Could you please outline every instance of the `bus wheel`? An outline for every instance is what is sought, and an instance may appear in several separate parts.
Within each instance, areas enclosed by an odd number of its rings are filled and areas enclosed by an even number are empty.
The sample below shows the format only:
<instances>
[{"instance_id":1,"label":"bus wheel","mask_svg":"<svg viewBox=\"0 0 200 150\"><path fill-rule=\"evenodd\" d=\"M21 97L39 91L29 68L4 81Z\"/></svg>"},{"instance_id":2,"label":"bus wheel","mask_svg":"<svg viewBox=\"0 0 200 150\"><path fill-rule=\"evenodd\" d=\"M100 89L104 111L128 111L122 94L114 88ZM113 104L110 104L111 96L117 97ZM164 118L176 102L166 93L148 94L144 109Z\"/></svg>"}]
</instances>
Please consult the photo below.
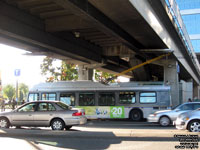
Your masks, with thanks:
<instances>
[{"instance_id":1,"label":"bus wheel","mask_svg":"<svg viewBox=\"0 0 200 150\"><path fill-rule=\"evenodd\" d=\"M130 113L130 119L133 121L140 121L142 118L142 112L139 110L132 110Z\"/></svg>"}]
</instances>

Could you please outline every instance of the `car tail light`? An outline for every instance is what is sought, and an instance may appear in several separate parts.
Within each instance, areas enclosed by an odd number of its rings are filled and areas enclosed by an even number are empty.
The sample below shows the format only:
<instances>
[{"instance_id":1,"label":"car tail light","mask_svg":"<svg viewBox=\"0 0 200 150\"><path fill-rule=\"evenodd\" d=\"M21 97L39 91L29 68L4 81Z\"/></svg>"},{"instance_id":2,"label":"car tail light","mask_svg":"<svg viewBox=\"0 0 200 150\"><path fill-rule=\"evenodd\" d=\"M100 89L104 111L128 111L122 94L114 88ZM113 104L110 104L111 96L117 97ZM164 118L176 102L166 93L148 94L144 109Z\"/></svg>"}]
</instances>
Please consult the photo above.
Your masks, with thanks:
<instances>
[{"instance_id":1,"label":"car tail light","mask_svg":"<svg viewBox=\"0 0 200 150\"><path fill-rule=\"evenodd\" d=\"M82 112L76 112L71 115L73 116L82 116Z\"/></svg>"}]
</instances>

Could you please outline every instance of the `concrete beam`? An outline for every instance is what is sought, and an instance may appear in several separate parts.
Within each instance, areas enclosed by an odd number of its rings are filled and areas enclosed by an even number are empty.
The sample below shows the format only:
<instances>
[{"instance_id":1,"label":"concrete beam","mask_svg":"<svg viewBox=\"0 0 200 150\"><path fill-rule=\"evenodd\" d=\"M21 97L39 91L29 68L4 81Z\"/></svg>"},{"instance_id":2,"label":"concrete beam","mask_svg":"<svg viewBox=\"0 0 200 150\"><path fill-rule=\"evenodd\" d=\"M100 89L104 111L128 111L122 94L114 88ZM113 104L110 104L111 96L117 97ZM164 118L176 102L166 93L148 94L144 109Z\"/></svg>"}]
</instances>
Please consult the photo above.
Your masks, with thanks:
<instances>
[{"instance_id":1,"label":"concrete beam","mask_svg":"<svg viewBox=\"0 0 200 150\"><path fill-rule=\"evenodd\" d=\"M108 58L102 58L102 48L90 43L89 42L76 37L72 34L65 32L61 34L55 34L53 35L45 31L44 22L37 18L21 10L7 4L1 1L0 2L0 41L3 43L34 52L54 53L58 54L60 56L66 57L66 59L70 58L76 60L85 64L101 64L104 59L110 59ZM117 60L113 63L117 63L120 61ZM128 67L123 65L122 65L122 67ZM115 61L111 59L112 62ZM109 69L114 69L113 67Z\"/></svg>"},{"instance_id":2,"label":"concrete beam","mask_svg":"<svg viewBox=\"0 0 200 150\"><path fill-rule=\"evenodd\" d=\"M44 26L44 24L33 16L25 13L25 12L8 5L2 2L0 2L0 32L1 36L8 37L11 39L23 42L27 44L33 45L37 47L41 47L42 49L46 49L50 51L76 59L81 60L84 62L88 61L88 63L94 62L98 63L102 61L101 55L97 54L94 49L92 50L87 47L83 46L78 43L78 39L73 41L73 42L62 39L54 36L42 30ZM19 17L20 16L24 18L23 19ZM18 16L15 14L19 14L19 16Z\"/></svg>"},{"instance_id":3,"label":"concrete beam","mask_svg":"<svg viewBox=\"0 0 200 150\"><path fill-rule=\"evenodd\" d=\"M170 49L174 50L173 54L176 58L185 68L197 84L200 84L200 75L187 50L185 46L172 21L164 8L168 6L163 6L164 1L146 0L129 0L130 2L137 10L146 21L152 28L155 32L163 41L168 47Z\"/></svg>"},{"instance_id":4,"label":"concrete beam","mask_svg":"<svg viewBox=\"0 0 200 150\"><path fill-rule=\"evenodd\" d=\"M57 17L48 19L45 20L46 27L46 31L51 32L64 31L80 29L88 28L92 27L90 23L84 20L79 18L72 15L68 16Z\"/></svg>"},{"instance_id":5,"label":"concrete beam","mask_svg":"<svg viewBox=\"0 0 200 150\"><path fill-rule=\"evenodd\" d=\"M74 14L86 20L89 19L90 21L90 19L94 22L93 25L97 27L104 32L106 32L114 36L119 38L122 41L131 47L132 50L136 52L139 52L139 48L140 49L145 47L140 43L128 33L124 30L117 24L115 23L96 8L86 0L55 0L54 2L60 6L64 8L72 11L73 13Z\"/></svg>"}]
</instances>

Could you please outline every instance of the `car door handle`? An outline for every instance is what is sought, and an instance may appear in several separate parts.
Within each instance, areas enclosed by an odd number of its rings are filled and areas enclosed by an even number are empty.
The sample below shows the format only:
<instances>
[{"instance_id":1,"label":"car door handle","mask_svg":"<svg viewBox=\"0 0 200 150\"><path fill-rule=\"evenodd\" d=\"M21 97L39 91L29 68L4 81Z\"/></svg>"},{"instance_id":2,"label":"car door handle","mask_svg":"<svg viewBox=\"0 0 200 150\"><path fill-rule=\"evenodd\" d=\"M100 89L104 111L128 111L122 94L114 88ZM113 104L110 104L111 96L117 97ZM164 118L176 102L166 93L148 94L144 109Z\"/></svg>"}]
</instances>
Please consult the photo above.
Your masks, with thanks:
<instances>
[{"instance_id":1,"label":"car door handle","mask_svg":"<svg viewBox=\"0 0 200 150\"><path fill-rule=\"evenodd\" d=\"M51 117L53 114L50 114Z\"/></svg>"},{"instance_id":2,"label":"car door handle","mask_svg":"<svg viewBox=\"0 0 200 150\"><path fill-rule=\"evenodd\" d=\"M29 116L32 116L30 113Z\"/></svg>"}]
</instances>

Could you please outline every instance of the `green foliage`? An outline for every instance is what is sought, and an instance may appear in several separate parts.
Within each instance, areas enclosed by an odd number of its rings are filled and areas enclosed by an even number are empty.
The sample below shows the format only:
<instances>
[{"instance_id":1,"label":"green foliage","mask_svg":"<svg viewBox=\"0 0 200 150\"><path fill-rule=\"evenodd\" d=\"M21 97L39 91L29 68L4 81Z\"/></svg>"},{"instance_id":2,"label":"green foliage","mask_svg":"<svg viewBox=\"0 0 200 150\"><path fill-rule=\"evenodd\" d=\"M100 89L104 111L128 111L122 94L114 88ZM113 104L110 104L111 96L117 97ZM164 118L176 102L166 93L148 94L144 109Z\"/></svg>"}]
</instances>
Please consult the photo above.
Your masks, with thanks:
<instances>
[{"instance_id":1,"label":"green foliage","mask_svg":"<svg viewBox=\"0 0 200 150\"><path fill-rule=\"evenodd\" d=\"M10 100L12 100L15 96L15 91L16 93L15 88L13 85L7 84L9 85L6 85L3 89L3 96L9 99Z\"/></svg>"},{"instance_id":2,"label":"green foliage","mask_svg":"<svg viewBox=\"0 0 200 150\"><path fill-rule=\"evenodd\" d=\"M40 66L41 70L41 74L47 76L46 80L47 82L60 81L66 81L77 80L78 78L77 66L76 65L67 63L64 61L61 62L61 66L57 67L56 68L53 64L53 62L57 60L49 57L45 57L42 64ZM109 73L104 72L97 70L95 72L95 80L96 80L102 83L107 83L107 80L114 77L114 75ZM113 78L113 80L108 81L112 83L116 81Z\"/></svg>"},{"instance_id":3,"label":"green foliage","mask_svg":"<svg viewBox=\"0 0 200 150\"><path fill-rule=\"evenodd\" d=\"M62 74L61 75L61 81L70 80L77 80L78 78L78 72L76 66L77 65L71 64L67 64L66 62L62 61L61 70Z\"/></svg>"},{"instance_id":4,"label":"green foliage","mask_svg":"<svg viewBox=\"0 0 200 150\"><path fill-rule=\"evenodd\" d=\"M28 86L23 83L20 83L19 86L19 101L25 100L27 97L29 90Z\"/></svg>"},{"instance_id":5,"label":"green foliage","mask_svg":"<svg viewBox=\"0 0 200 150\"><path fill-rule=\"evenodd\" d=\"M110 79L109 83L113 83L116 81L114 79L115 75L105 72L104 72L97 70L95 72L95 80L96 80L102 83L107 83L110 78L111 80Z\"/></svg>"},{"instance_id":6,"label":"green foliage","mask_svg":"<svg viewBox=\"0 0 200 150\"><path fill-rule=\"evenodd\" d=\"M44 58L43 62L40 67L41 69L41 74L47 76L47 77L46 81L48 82L59 81L64 81L77 80L78 78L78 74L77 70L76 65L72 64L69 64L64 61L61 62L61 66L57 67L56 68L53 64L53 62L57 60L49 57L45 57L47 58Z\"/></svg>"}]
</instances>

